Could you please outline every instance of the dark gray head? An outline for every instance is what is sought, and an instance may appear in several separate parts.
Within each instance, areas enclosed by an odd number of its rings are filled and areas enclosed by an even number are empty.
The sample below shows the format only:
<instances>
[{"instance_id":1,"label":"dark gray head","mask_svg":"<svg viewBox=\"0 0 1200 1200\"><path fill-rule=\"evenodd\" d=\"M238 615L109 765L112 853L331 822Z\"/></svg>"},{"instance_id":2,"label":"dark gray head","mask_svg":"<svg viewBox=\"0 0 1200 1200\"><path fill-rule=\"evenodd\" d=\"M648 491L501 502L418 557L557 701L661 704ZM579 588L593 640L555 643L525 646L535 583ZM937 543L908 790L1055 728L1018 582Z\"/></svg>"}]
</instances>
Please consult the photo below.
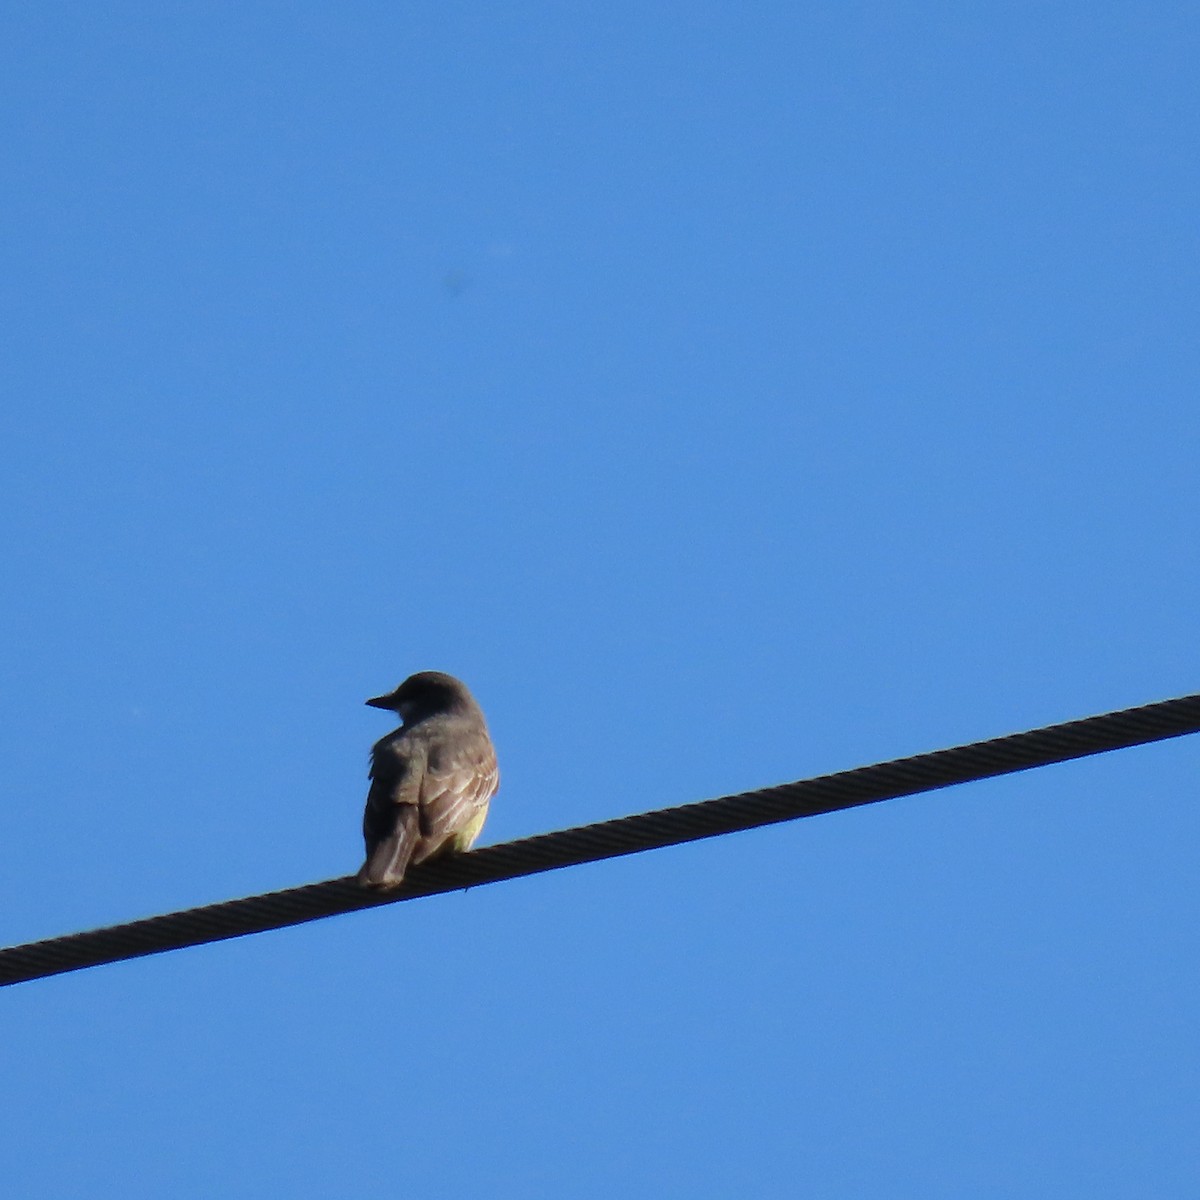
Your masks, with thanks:
<instances>
[{"instance_id":1,"label":"dark gray head","mask_svg":"<svg viewBox=\"0 0 1200 1200\"><path fill-rule=\"evenodd\" d=\"M391 693L366 700L367 705L397 713L405 724L409 725L431 715L473 709L477 706L466 685L454 677L444 673L433 671L424 671L410 676Z\"/></svg>"}]
</instances>

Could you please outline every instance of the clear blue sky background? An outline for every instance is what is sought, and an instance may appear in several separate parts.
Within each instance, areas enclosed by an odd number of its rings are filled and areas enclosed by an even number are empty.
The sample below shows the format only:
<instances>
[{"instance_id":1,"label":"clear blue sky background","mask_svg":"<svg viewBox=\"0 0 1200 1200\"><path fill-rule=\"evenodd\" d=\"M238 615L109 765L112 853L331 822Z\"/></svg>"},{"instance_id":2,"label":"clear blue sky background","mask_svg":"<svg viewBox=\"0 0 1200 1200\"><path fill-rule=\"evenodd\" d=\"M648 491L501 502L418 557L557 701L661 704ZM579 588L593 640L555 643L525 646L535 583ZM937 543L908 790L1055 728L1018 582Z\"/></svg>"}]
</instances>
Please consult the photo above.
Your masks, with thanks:
<instances>
[{"instance_id":1,"label":"clear blue sky background","mask_svg":"<svg viewBox=\"0 0 1200 1200\"><path fill-rule=\"evenodd\" d=\"M2 246L0 942L12 943L353 872L358 867L366 750L388 723L361 702L422 667L463 675L488 711L505 775L484 839L492 841L762 785L1199 690L1198 14L1191 3L388 4L9 5L0 39ZM1193 1197L1200 1166L1197 741L1182 740L1041 772L0 991L3 1174L14 1197L322 1196Z\"/></svg>"}]
</instances>

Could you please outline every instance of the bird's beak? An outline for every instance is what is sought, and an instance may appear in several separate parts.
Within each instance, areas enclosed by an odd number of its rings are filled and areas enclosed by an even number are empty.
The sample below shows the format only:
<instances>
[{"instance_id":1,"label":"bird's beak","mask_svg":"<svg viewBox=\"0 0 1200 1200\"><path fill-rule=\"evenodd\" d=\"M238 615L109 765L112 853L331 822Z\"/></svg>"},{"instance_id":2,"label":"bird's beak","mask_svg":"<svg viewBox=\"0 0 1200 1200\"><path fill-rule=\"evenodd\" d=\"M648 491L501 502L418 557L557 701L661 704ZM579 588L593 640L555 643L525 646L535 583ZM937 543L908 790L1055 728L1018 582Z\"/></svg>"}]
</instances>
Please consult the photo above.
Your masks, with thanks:
<instances>
[{"instance_id":1,"label":"bird's beak","mask_svg":"<svg viewBox=\"0 0 1200 1200\"><path fill-rule=\"evenodd\" d=\"M396 711L394 693L385 695L369 699L365 702L368 706L391 711Z\"/></svg>"}]
</instances>

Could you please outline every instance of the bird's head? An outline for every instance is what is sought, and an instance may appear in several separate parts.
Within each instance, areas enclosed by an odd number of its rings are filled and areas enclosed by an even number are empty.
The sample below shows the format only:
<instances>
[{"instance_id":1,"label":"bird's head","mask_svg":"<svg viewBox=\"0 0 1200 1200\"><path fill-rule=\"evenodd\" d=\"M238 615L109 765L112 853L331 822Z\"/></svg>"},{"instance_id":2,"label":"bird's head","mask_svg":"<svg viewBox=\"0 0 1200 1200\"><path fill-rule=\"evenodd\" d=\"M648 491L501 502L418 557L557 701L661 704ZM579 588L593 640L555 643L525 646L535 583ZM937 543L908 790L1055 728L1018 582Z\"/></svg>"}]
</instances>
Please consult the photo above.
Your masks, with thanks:
<instances>
[{"instance_id":1,"label":"bird's head","mask_svg":"<svg viewBox=\"0 0 1200 1200\"><path fill-rule=\"evenodd\" d=\"M397 713L404 724L410 725L432 714L449 712L474 702L465 685L454 677L440 672L426 671L411 675L392 692L366 701L367 705Z\"/></svg>"}]
</instances>

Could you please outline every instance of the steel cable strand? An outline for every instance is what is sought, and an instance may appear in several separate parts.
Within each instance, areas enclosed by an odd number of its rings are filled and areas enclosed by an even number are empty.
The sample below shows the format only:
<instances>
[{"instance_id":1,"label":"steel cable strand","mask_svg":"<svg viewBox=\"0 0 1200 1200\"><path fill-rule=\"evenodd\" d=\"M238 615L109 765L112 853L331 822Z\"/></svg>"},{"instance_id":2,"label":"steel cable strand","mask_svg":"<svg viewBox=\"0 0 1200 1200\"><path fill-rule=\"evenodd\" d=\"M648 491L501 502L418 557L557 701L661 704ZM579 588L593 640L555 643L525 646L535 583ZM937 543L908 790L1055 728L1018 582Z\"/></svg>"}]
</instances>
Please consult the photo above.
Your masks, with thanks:
<instances>
[{"instance_id":1,"label":"steel cable strand","mask_svg":"<svg viewBox=\"0 0 1200 1200\"><path fill-rule=\"evenodd\" d=\"M0 950L0 986L107 963L252 934L345 913L559 869L937 789L1200 731L1200 695L1194 695L805 780L529 837L417 867L397 890L382 894L362 891L349 876Z\"/></svg>"}]
</instances>

